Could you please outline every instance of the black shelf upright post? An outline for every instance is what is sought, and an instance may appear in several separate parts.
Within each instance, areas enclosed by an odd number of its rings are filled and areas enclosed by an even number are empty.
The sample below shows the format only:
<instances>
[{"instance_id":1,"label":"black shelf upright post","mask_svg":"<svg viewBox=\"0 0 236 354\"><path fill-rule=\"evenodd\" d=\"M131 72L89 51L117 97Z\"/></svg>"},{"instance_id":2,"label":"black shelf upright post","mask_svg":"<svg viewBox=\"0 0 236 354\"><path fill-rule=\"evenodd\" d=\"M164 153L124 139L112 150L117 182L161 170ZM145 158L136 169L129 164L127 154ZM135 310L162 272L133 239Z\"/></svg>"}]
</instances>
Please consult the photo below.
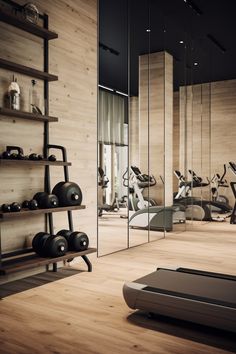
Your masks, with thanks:
<instances>
[{"instance_id":1,"label":"black shelf upright post","mask_svg":"<svg viewBox=\"0 0 236 354\"><path fill-rule=\"evenodd\" d=\"M48 154L49 134L49 122L44 122L44 141L43 152L44 158L48 158ZM44 104L45 110L44 114L49 117L49 84L48 80L44 80ZM44 72L49 72L49 40L45 38L44 41ZM44 189L47 193L50 193L50 168L49 166L45 166ZM48 230L48 222L49 224L49 230L50 234L53 234L53 218L52 213L50 213L45 215L45 225L46 233ZM48 30L49 26L48 14L44 14L43 20L44 28Z\"/></svg>"}]
</instances>

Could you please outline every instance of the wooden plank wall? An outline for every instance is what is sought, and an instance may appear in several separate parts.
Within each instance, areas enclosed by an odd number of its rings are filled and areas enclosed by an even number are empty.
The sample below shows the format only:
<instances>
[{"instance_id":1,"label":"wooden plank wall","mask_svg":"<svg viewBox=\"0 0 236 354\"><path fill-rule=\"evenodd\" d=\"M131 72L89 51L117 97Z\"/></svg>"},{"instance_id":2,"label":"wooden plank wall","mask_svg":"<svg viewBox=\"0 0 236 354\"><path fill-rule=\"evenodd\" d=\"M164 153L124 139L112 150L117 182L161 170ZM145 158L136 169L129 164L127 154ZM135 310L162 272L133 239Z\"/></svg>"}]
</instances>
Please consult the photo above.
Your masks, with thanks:
<instances>
[{"instance_id":1,"label":"wooden plank wall","mask_svg":"<svg viewBox=\"0 0 236 354\"><path fill-rule=\"evenodd\" d=\"M179 165L180 145L180 113L179 108L180 110L179 95L179 91L175 91L173 94L173 171L175 170L179 170ZM173 190L175 193L178 189L178 182L177 178L176 178L173 173Z\"/></svg>"},{"instance_id":2,"label":"wooden plank wall","mask_svg":"<svg viewBox=\"0 0 236 354\"><path fill-rule=\"evenodd\" d=\"M131 97L130 96L129 103L129 164L131 165L140 166L140 151L139 130L139 98L135 96Z\"/></svg>"},{"instance_id":3,"label":"wooden plank wall","mask_svg":"<svg viewBox=\"0 0 236 354\"><path fill-rule=\"evenodd\" d=\"M229 80L184 87L180 87L180 156L179 158L180 170L192 168L206 179L206 176L212 176L216 173L222 174L223 170L223 164L235 159L234 147L236 139L235 125L236 109L236 80ZM221 193L227 195L232 205L234 204L234 199L230 188L221 191ZM227 181L236 180L232 173L228 171L226 177ZM205 197L209 192L204 188ZM177 141L176 139L173 146L177 146ZM177 115L175 111L174 116L176 120Z\"/></svg>"},{"instance_id":4,"label":"wooden plank wall","mask_svg":"<svg viewBox=\"0 0 236 354\"><path fill-rule=\"evenodd\" d=\"M165 193L164 206L172 206L173 202L173 57L169 54L165 52L164 55L164 71L165 69L164 78L164 103L165 101L164 108L164 173Z\"/></svg>"},{"instance_id":5,"label":"wooden plank wall","mask_svg":"<svg viewBox=\"0 0 236 354\"><path fill-rule=\"evenodd\" d=\"M87 207L86 211L74 212L75 230L82 230L88 233L92 246L96 245L97 203L97 80L97 0L57 0L53 1L37 0L35 2L41 12L46 12L49 16L49 28L58 33L59 38L50 42L50 72L59 76L59 81L50 83L50 114L59 117L59 123L52 123L50 127L50 143L63 145L67 148L68 158L72 163L70 170L70 179L80 185L83 192L83 202ZM43 71L43 63L42 40L10 26L0 23L0 57L20 63ZM37 168L3 167L0 172L0 203L18 201L22 201L33 196L35 192L42 190L43 186L43 168ZM11 119L4 117L0 117L0 151L4 150L6 145L18 145L23 147L26 155L31 152L42 153L43 125L38 122ZM38 216L19 221L12 221L1 225L3 251L22 248L35 233L43 230L44 220L43 216ZM21 90L21 108L25 110L29 109L29 91L31 78L16 74ZM5 70L0 70L0 107L4 102L4 95L11 80L13 73ZM67 227L66 213L58 213L54 218L55 232L62 228ZM51 168L52 186L63 178L62 168ZM42 96L42 82L38 82L39 92ZM18 1L22 4L26 1ZM42 108L44 103L42 98Z\"/></svg>"},{"instance_id":6,"label":"wooden plank wall","mask_svg":"<svg viewBox=\"0 0 236 354\"><path fill-rule=\"evenodd\" d=\"M154 175L158 181L156 186L150 188L150 197L156 200L159 204L172 205L172 183L173 179L172 154L172 136L173 130L172 126L173 118L172 112L173 108L173 66L172 58L167 52L160 52L158 53L146 54L139 57L139 110L140 134L139 138L140 144L140 165L142 170ZM165 191L160 176L165 179L166 190Z\"/></svg>"}]
</instances>

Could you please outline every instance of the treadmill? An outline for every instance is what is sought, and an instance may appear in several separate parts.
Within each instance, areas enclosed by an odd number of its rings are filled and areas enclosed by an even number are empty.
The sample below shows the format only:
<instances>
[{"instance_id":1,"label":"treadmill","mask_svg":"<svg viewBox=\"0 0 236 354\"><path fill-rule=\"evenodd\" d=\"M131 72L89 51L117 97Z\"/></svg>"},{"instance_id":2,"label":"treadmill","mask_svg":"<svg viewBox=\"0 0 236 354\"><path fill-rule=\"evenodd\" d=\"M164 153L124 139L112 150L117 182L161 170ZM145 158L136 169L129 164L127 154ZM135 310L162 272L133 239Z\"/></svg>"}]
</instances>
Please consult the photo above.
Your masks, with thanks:
<instances>
[{"instance_id":1,"label":"treadmill","mask_svg":"<svg viewBox=\"0 0 236 354\"><path fill-rule=\"evenodd\" d=\"M129 283L125 283L123 289L123 296L128 306L133 309L143 310L147 312L157 314L216 328L232 332L236 332L236 276L222 274L184 268L170 269L158 268L155 272Z\"/></svg>"}]
</instances>

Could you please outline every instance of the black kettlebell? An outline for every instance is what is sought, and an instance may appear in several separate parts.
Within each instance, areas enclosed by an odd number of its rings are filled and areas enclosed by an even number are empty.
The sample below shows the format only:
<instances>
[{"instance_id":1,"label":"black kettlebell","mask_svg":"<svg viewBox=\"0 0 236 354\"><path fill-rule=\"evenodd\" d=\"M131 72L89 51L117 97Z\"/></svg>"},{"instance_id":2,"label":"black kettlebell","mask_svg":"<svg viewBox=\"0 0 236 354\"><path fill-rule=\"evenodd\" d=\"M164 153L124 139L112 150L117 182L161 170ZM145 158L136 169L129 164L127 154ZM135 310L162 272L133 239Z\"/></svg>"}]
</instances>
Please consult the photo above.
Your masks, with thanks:
<instances>
[{"instance_id":1,"label":"black kettlebell","mask_svg":"<svg viewBox=\"0 0 236 354\"><path fill-rule=\"evenodd\" d=\"M54 194L58 197L59 201L59 206L66 206L81 205L82 201L82 192L80 188L76 183L72 182L60 182L53 188L52 193Z\"/></svg>"},{"instance_id":2,"label":"black kettlebell","mask_svg":"<svg viewBox=\"0 0 236 354\"><path fill-rule=\"evenodd\" d=\"M4 151L2 154L2 158L5 159L10 159L11 153L8 151Z\"/></svg>"},{"instance_id":3,"label":"black kettlebell","mask_svg":"<svg viewBox=\"0 0 236 354\"><path fill-rule=\"evenodd\" d=\"M35 252L36 253L41 256L44 256L44 245L48 237L49 239L50 235L50 234L43 232L38 232L34 237L32 241L32 247Z\"/></svg>"},{"instance_id":4,"label":"black kettlebell","mask_svg":"<svg viewBox=\"0 0 236 354\"><path fill-rule=\"evenodd\" d=\"M29 155L29 159L35 161L39 160L38 159L38 155L36 153L32 153Z\"/></svg>"},{"instance_id":5,"label":"black kettlebell","mask_svg":"<svg viewBox=\"0 0 236 354\"><path fill-rule=\"evenodd\" d=\"M58 207L59 203L57 196L53 194L48 194L45 192L39 192L35 194L33 198L34 199L37 201L38 205L39 208L44 209L50 208L54 208Z\"/></svg>"},{"instance_id":6,"label":"black kettlebell","mask_svg":"<svg viewBox=\"0 0 236 354\"><path fill-rule=\"evenodd\" d=\"M88 249L89 243L89 239L87 235L83 232L76 232L78 231L73 232L69 230L61 230L56 234L65 237L68 243L68 246L69 250L73 250L79 252Z\"/></svg>"},{"instance_id":7,"label":"black kettlebell","mask_svg":"<svg viewBox=\"0 0 236 354\"><path fill-rule=\"evenodd\" d=\"M11 153L10 158L10 159L14 159L14 160L18 159L18 154L16 153Z\"/></svg>"},{"instance_id":8,"label":"black kettlebell","mask_svg":"<svg viewBox=\"0 0 236 354\"><path fill-rule=\"evenodd\" d=\"M21 147L15 146L8 146L7 145L6 150L3 154L3 158L6 159L15 159L22 160L24 159L24 155L23 150Z\"/></svg>"},{"instance_id":9,"label":"black kettlebell","mask_svg":"<svg viewBox=\"0 0 236 354\"><path fill-rule=\"evenodd\" d=\"M1 208L2 212L11 212L11 206L8 204L2 204Z\"/></svg>"},{"instance_id":10,"label":"black kettlebell","mask_svg":"<svg viewBox=\"0 0 236 354\"><path fill-rule=\"evenodd\" d=\"M12 212L19 212L21 209L21 207L19 203L15 202L13 202L10 206L11 213Z\"/></svg>"},{"instance_id":11,"label":"black kettlebell","mask_svg":"<svg viewBox=\"0 0 236 354\"><path fill-rule=\"evenodd\" d=\"M57 160L55 155L50 155L48 158L49 161L55 162Z\"/></svg>"},{"instance_id":12,"label":"black kettlebell","mask_svg":"<svg viewBox=\"0 0 236 354\"><path fill-rule=\"evenodd\" d=\"M64 256L68 250L68 245L67 241L64 236L58 235L50 235L46 240L43 247L43 251L45 256L53 257L57 257Z\"/></svg>"}]
</instances>

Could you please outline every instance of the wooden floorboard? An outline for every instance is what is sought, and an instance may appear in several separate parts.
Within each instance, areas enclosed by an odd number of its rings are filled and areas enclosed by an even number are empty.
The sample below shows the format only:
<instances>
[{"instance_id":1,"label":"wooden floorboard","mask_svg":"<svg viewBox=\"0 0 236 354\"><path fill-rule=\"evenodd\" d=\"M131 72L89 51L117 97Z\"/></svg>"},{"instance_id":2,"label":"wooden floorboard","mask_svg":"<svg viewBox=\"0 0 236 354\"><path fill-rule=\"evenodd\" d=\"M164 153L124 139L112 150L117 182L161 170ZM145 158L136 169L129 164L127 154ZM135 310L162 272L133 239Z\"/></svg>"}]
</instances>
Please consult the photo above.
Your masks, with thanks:
<instances>
[{"instance_id":1,"label":"wooden floorboard","mask_svg":"<svg viewBox=\"0 0 236 354\"><path fill-rule=\"evenodd\" d=\"M22 279L14 281L4 284L0 285L0 298L3 298L11 295L37 287L68 277L79 273L80 271L75 269L66 267L67 268L62 268L60 269L56 272L51 271L38 274Z\"/></svg>"},{"instance_id":2,"label":"wooden floorboard","mask_svg":"<svg viewBox=\"0 0 236 354\"><path fill-rule=\"evenodd\" d=\"M4 298L0 303L0 354L45 354L50 353L59 354L101 354L131 354L135 353L170 354L220 354L232 352L236 352L236 344L234 339L219 331L211 331L184 323L169 321L159 318L155 320L149 319L142 313L130 310L126 305L122 296L122 287L125 281L130 281L145 275L154 270L158 266L181 266L236 275L236 225L213 223L199 226L195 225L194 230L183 233L168 233L166 238L158 241L108 256L96 259L94 254L90 257L95 268L92 273L84 272L68 277ZM111 234L113 239L119 235L118 229ZM75 267L81 270L81 264Z\"/></svg>"}]
</instances>

